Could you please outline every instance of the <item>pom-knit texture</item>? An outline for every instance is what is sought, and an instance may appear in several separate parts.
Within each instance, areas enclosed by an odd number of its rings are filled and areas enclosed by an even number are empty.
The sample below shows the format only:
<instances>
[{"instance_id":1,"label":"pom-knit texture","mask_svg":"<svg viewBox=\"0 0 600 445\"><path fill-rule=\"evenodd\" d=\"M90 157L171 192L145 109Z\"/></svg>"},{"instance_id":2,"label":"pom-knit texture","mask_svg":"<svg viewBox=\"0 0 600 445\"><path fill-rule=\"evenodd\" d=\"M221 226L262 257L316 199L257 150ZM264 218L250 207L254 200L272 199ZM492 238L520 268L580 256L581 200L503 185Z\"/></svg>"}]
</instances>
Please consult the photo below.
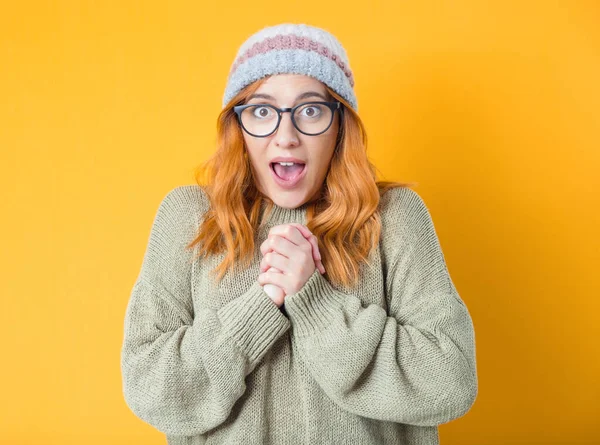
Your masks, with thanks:
<instances>
[{"instance_id":1,"label":"pom-knit texture","mask_svg":"<svg viewBox=\"0 0 600 445\"><path fill-rule=\"evenodd\" d=\"M181 185L167 193L157 209L142 265L127 304L121 359L122 382L125 401L134 414L166 435L168 445L231 444L301 445L308 444L365 444L438 445L438 425L462 416L473 406L478 390L473 322L452 281L428 210L418 193L408 188L392 189L381 198L382 237L372 257L373 267L362 266L359 285L352 289L333 286L317 269L299 291L285 298L285 313L272 302L257 282L261 253L259 248L272 226L293 222L306 224L306 204L293 210L275 206L265 227L256 234L256 252L250 268L226 275L220 284L212 282L209 272L222 261L224 254L194 259L195 252L184 248L194 237L210 202L201 186Z\"/></svg>"}]
</instances>

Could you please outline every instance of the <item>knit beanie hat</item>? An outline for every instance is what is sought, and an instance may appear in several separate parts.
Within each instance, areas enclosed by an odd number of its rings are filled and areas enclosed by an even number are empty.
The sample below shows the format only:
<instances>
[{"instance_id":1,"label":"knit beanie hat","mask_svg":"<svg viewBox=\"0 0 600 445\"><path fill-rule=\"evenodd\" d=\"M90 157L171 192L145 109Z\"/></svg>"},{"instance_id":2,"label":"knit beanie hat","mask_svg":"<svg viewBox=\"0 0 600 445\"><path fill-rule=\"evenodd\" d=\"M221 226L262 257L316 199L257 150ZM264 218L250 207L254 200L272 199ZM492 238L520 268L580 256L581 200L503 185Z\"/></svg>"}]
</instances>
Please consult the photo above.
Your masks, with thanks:
<instances>
[{"instance_id":1,"label":"knit beanie hat","mask_svg":"<svg viewBox=\"0 0 600 445\"><path fill-rule=\"evenodd\" d=\"M271 75L287 73L308 75L324 83L342 97L358 112L357 101L353 90L354 81L346 52L337 39L326 30L305 24L285 23L264 28L249 37L240 47L230 70L223 100L223 107L246 86L259 79Z\"/></svg>"}]
</instances>

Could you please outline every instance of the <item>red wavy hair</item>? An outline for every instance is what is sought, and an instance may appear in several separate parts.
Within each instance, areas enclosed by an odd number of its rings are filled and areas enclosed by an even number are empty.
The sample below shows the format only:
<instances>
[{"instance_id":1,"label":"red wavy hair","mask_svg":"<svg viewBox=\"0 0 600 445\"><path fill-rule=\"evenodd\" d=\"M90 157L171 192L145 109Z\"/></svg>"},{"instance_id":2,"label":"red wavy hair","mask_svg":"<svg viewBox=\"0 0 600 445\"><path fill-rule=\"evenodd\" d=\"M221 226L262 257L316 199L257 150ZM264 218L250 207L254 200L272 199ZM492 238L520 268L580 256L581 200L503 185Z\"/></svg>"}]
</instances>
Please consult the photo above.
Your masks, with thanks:
<instances>
[{"instance_id":1,"label":"red wavy hair","mask_svg":"<svg viewBox=\"0 0 600 445\"><path fill-rule=\"evenodd\" d=\"M370 265L369 256L380 240L381 222L378 207L381 196L390 188L409 187L416 184L376 180L376 167L369 160L366 153L367 138L364 126L359 116L343 98L326 86L330 97L341 102L344 108L335 150L323 185L321 197L309 204L306 215L307 227L317 238L327 279L331 282L351 288L355 286L359 278L360 263L364 262ZM249 85L233 98L219 114L217 122L217 149L213 156L197 168L195 175L196 182L206 191L210 201L210 207L199 228L197 237L187 246L191 249L195 244L200 243L198 256L203 257L227 251L224 260L211 273L220 281L228 270L237 268L240 264L245 268L251 264L255 249L255 234L260 226L260 211L262 203L266 203L265 216L270 212L274 202L256 188L241 129L232 106L244 103L267 78L263 78Z\"/></svg>"}]
</instances>

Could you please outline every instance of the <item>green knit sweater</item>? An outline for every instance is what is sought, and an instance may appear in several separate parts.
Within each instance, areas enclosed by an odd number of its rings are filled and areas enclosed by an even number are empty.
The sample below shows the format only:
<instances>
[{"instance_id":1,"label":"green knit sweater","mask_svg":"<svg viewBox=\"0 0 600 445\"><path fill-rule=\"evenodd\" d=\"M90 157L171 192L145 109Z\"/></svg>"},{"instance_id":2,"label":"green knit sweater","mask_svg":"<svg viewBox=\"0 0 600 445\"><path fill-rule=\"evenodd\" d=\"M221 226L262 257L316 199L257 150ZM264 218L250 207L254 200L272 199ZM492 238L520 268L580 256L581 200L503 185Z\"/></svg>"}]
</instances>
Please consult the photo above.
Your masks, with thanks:
<instances>
[{"instance_id":1,"label":"green knit sweater","mask_svg":"<svg viewBox=\"0 0 600 445\"><path fill-rule=\"evenodd\" d=\"M228 273L218 286L208 274L224 258L224 254L193 260L195 251L184 248L194 238L209 201L203 189L196 185L180 185L167 193L158 207L139 274L132 289L125 315L121 365L124 400L135 415L165 434L168 445L213 444L379 444L432 445L439 444L438 425L463 416L474 403L478 389L473 322L452 281L428 210L421 197L410 188L391 189L379 201L383 235L372 256L373 267L362 265L359 286L350 289L333 286L317 269L298 293L286 297L284 312L271 301L257 281L262 255L259 248L273 226L290 222L306 224L306 204L293 210L275 206L265 227L257 232L255 258L250 268L236 274Z\"/></svg>"}]
</instances>

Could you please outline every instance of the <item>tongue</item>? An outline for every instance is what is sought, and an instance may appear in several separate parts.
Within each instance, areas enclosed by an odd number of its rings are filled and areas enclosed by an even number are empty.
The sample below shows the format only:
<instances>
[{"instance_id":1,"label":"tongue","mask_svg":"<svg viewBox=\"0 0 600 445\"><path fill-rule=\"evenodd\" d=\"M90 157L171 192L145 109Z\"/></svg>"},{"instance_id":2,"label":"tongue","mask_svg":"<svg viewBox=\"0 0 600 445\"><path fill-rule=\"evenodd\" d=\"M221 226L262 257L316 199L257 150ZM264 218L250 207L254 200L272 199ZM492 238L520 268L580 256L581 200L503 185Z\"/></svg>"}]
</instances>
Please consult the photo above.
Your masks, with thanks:
<instances>
[{"instance_id":1,"label":"tongue","mask_svg":"<svg viewBox=\"0 0 600 445\"><path fill-rule=\"evenodd\" d=\"M281 178L285 180L290 180L303 171L304 165L302 164L295 164L291 166L283 166L278 163L274 163L274 169L277 175Z\"/></svg>"}]
</instances>

